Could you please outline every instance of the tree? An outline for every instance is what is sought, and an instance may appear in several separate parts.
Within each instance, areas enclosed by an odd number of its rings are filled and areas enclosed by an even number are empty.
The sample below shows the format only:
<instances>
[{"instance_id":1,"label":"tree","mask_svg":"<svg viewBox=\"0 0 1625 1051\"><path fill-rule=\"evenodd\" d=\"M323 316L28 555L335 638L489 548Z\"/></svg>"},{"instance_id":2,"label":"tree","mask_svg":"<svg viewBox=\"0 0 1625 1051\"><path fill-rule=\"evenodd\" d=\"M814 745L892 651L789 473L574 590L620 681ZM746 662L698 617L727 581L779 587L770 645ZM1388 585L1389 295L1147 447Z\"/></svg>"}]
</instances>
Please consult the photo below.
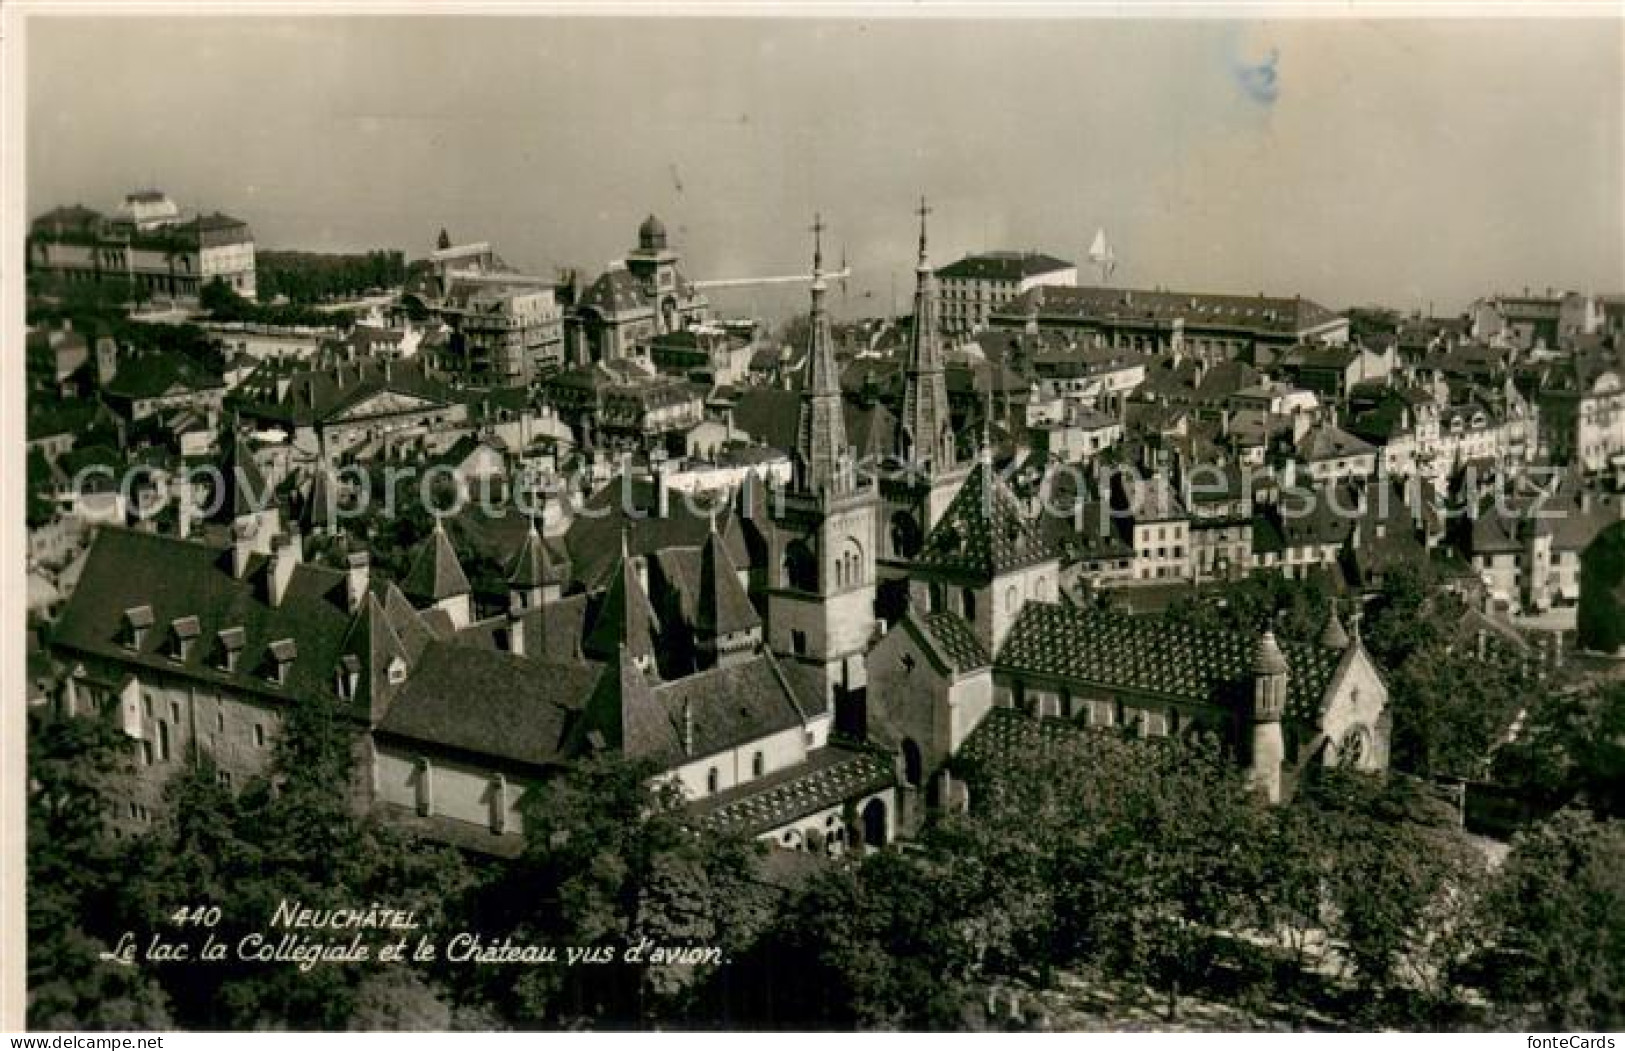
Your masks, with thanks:
<instances>
[{"instance_id":1,"label":"tree","mask_svg":"<svg viewBox=\"0 0 1625 1051\"><path fill-rule=\"evenodd\" d=\"M1580 576L1580 598L1577 613L1577 629L1580 647L1612 654L1625 644L1625 570L1625 525L1617 523L1599 534L1582 554Z\"/></svg>"},{"instance_id":2,"label":"tree","mask_svg":"<svg viewBox=\"0 0 1625 1051\"><path fill-rule=\"evenodd\" d=\"M1460 991L1455 981L1455 967L1475 933L1462 906L1474 900L1484 873L1484 861L1455 826L1454 814L1422 785L1402 777L1383 778L1352 771L1327 768L1305 786L1298 804L1307 807L1312 825L1326 852L1325 888L1327 929L1352 971L1365 1021L1392 1024L1438 1022L1445 1012L1459 1006Z\"/></svg>"},{"instance_id":3,"label":"tree","mask_svg":"<svg viewBox=\"0 0 1625 1051\"><path fill-rule=\"evenodd\" d=\"M687 818L681 790L652 762L605 754L589 758L529 791L520 806L527 835L525 854L481 891L474 918L479 929L511 931L517 943L596 950L598 962L531 968L518 975L490 972L474 976L475 994L493 1003L523 1026L611 1025L645 1027L660 1019L682 1016L688 992L709 967L660 966L625 959L626 948L646 943L671 947L719 947L728 955L742 948L737 942L718 944L724 938L742 938L735 912L754 879L755 843L694 829Z\"/></svg>"},{"instance_id":4,"label":"tree","mask_svg":"<svg viewBox=\"0 0 1625 1051\"><path fill-rule=\"evenodd\" d=\"M1550 1030L1618 1030L1625 1022L1625 825L1616 820L1599 820L1582 810L1564 810L1537 828L1518 835L1481 908L1482 921L1490 933L1475 962L1475 973L1512 1026Z\"/></svg>"},{"instance_id":5,"label":"tree","mask_svg":"<svg viewBox=\"0 0 1625 1051\"><path fill-rule=\"evenodd\" d=\"M102 959L115 943L94 933L111 910L119 887L107 877L124 869L124 847L107 832L106 816L120 800L119 788L132 763L131 741L102 717L65 718L31 713L28 756L27 945L28 1020L31 1027L49 1029L171 1029L168 999L147 972Z\"/></svg>"}]
</instances>

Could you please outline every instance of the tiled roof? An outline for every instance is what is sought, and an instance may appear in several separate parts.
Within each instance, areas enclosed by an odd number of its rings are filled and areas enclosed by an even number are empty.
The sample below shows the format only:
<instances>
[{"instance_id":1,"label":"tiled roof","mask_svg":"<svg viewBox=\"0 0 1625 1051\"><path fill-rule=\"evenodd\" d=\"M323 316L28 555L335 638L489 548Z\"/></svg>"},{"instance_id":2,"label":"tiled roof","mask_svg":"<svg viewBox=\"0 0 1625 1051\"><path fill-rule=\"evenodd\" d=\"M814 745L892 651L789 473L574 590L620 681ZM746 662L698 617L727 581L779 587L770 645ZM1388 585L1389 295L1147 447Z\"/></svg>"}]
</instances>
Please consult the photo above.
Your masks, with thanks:
<instances>
[{"instance_id":1,"label":"tiled roof","mask_svg":"<svg viewBox=\"0 0 1625 1051\"><path fill-rule=\"evenodd\" d=\"M890 764L873 753L830 746L811 753L806 762L691 804L689 810L698 825L713 829L755 836L848 800L895 785L895 773Z\"/></svg>"},{"instance_id":2,"label":"tiled roof","mask_svg":"<svg viewBox=\"0 0 1625 1051\"><path fill-rule=\"evenodd\" d=\"M1027 521L1011 491L986 464L973 469L946 511L929 533L914 563L920 567L944 570L986 581L1001 574L1057 557L1046 538Z\"/></svg>"},{"instance_id":3,"label":"tiled roof","mask_svg":"<svg viewBox=\"0 0 1625 1051\"><path fill-rule=\"evenodd\" d=\"M1190 327L1213 328L1219 327L1280 334L1296 334L1336 318L1337 314L1312 301L1300 298L1231 295L1098 287L1045 287L1029 290L996 313L1000 317L1023 318L1036 306L1039 316L1107 319L1129 322L1170 322L1179 317Z\"/></svg>"},{"instance_id":4,"label":"tiled roof","mask_svg":"<svg viewBox=\"0 0 1625 1051\"><path fill-rule=\"evenodd\" d=\"M54 634L54 643L64 649L271 696L334 696L335 672L350 621L342 572L310 564L296 565L280 606L269 603L268 558L255 556L242 580L232 576L230 551L226 548L104 526L91 546L78 586L64 608ZM198 638L184 662L169 659L172 623L185 618L197 618ZM147 606L152 624L138 651L126 647L125 611ZM271 679L271 644L285 639L293 641L297 652L282 686ZM221 668L220 632L242 628L242 646L233 672Z\"/></svg>"},{"instance_id":5,"label":"tiled roof","mask_svg":"<svg viewBox=\"0 0 1625 1051\"><path fill-rule=\"evenodd\" d=\"M131 400L141 400L178 392L222 389L225 385L223 379L193 365L186 359L175 354L153 353L125 356L119 362L114 376L105 389L109 396Z\"/></svg>"},{"instance_id":6,"label":"tiled roof","mask_svg":"<svg viewBox=\"0 0 1625 1051\"><path fill-rule=\"evenodd\" d=\"M460 595L470 594L472 589L442 523L437 519L430 537L421 545L402 586L406 594L416 599L434 602Z\"/></svg>"},{"instance_id":7,"label":"tiled roof","mask_svg":"<svg viewBox=\"0 0 1625 1051\"><path fill-rule=\"evenodd\" d=\"M1333 424L1321 423L1310 430L1298 443L1298 453L1307 463L1375 453L1374 447Z\"/></svg>"},{"instance_id":8,"label":"tiled roof","mask_svg":"<svg viewBox=\"0 0 1625 1051\"><path fill-rule=\"evenodd\" d=\"M700 759L803 724L803 712L775 657L765 652L749 660L700 672L671 682L652 685L653 700L664 713L678 742L687 742L690 726L692 730L691 746L668 758L674 761Z\"/></svg>"},{"instance_id":9,"label":"tiled roof","mask_svg":"<svg viewBox=\"0 0 1625 1051\"><path fill-rule=\"evenodd\" d=\"M569 575L567 565L560 565L555 562L546 545L532 523L522 544L509 566L507 582L517 587L538 587L548 584L559 584L565 582Z\"/></svg>"},{"instance_id":10,"label":"tiled roof","mask_svg":"<svg viewBox=\"0 0 1625 1051\"><path fill-rule=\"evenodd\" d=\"M950 664L956 672L963 672L985 667L991 664L991 659L972 627L962 616L951 611L939 611L926 614L918 619L932 640L936 642L938 651Z\"/></svg>"},{"instance_id":11,"label":"tiled roof","mask_svg":"<svg viewBox=\"0 0 1625 1051\"><path fill-rule=\"evenodd\" d=\"M1034 674L1102 688L1170 697L1177 700L1234 708L1250 697L1252 669L1259 639L1249 633L1197 628L1157 618L1139 618L1063 605L1031 602L1024 607L995 659L998 669ZM1305 643L1285 642L1280 644L1290 668L1288 710L1299 719L1314 719L1341 655L1336 651Z\"/></svg>"},{"instance_id":12,"label":"tiled roof","mask_svg":"<svg viewBox=\"0 0 1625 1051\"><path fill-rule=\"evenodd\" d=\"M389 363L387 378L383 361L372 357L326 369L299 371L287 376L262 367L238 389L245 415L299 425L312 425L329 419L385 390L447 407L455 400L453 390L427 373L418 356L404 361ZM278 381L286 379L287 390L279 396Z\"/></svg>"},{"instance_id":13,"label":"tiled roof","mask_svg":"<svg viewBox=\"0 0 1625 1051\"><path fill-rule=\"evenodd\" d=\"M761 620L739 581L735 567L719 534L713 531L708 536L701 551L700 584L694 627L720 635L733 634L761 626Z\"/></svg>"},{"instance_id":14,"label":"tiled roof","mask_svg":"<svg viewBox=\"0 0 1625 1051\"><path fill-rule=\"evenodd\" d=\"M560 764L567 758L566 739L572 711L586 700L603 667L584 663L553 664L498 651L434 642L422 653L405 685L377 727L382 733L459 752L537 766Z\"/></svg>"},{"instance_id":15,"label":"tiled roof","mask_svg":"<svg viewBox=\"0 0 1625 1051\"><path fill-rule=\"evenodd\" d=\"M591 590L606 586L619 558L621 536L626 536L632 555L647 555L669 547L700 548L711 528L704 501L683 499L680 493L671 492L666 515L652 514L657 504L652 480L617 475L591 496L573 520L564 538L574 578ZM720 509L717 526L735 566L749 566L751 558L732 506ZM764 498L758 505L765 509L768 503Z\"/></svg>"},{"instance_id":16,"label":"tiled roof","mask_svg":"<svg viewBox=\"0 0 1625 1051\"><path fill-rule=\"evenodd\" d=\"M658 630L659 620L640 581L631 555L623 553L619 567L606 592L583 648L588 656L609 662L624 647L633 658L653 657L655 652L654 633Z\"/></svg>"},{"instance_id":17,"label":"tiled roof","mask_svg":"<svg viewBox=\"0 0 1625 1051\"><path fill-rule=\"evenodd\" d=\"M938 278L960 278L982 280L1014 281L1073 268L1075 264L1042 253L1027 252L998 251L967 256L935 271Z\"/></svg>"}]
</instances>

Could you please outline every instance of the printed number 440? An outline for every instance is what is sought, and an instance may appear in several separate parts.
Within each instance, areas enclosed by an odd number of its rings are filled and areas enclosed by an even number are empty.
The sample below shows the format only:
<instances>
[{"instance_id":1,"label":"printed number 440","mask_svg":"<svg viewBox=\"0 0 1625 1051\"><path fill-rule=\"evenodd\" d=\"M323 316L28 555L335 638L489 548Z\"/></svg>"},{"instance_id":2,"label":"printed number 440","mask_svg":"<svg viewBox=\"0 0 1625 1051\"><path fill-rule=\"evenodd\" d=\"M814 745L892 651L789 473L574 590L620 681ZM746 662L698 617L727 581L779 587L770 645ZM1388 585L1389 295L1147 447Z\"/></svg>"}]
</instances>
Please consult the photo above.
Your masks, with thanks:
<instances>
[{"instance_id":1,"label":"printed number 440","mask_svg":"<svg viewBox=\"0 0 1625 1051\"><path fill-rule=\"evenodd\" d=\"M171 922L177 926L198 925L209 927L215 926L220 921L221 911L218 906L200 906L189 908L183 906L175 911L170 918Z\"/></svg>"}]
</instances>

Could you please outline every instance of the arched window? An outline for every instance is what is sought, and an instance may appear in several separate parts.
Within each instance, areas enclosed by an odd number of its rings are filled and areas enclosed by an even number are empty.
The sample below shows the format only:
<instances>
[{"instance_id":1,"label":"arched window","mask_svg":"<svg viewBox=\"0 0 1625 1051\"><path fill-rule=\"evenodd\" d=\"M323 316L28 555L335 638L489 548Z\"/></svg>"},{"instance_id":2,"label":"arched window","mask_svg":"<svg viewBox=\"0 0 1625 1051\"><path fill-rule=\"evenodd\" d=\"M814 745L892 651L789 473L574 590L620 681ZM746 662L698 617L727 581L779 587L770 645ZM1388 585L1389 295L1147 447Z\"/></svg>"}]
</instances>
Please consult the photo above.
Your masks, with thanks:
<instances>
[{"instance_id":1,"label":"arched window","mask_svg":"<svg viewBox=\"0 0 1625 1051\"><path fill-rule=\"evenodd\" d=\"M966 621L974 622L976 615L976 601L975 592L968 587L961 590L961 603L963 616Z\"/></svg>"},{"instance_id":2,"label":"arched window","mask_svg":"<svg viewBox=\"0 0 1625 1051\"><path fill-rule=\"evenodd\" d=\"M923 780L923 758L918 744L913 739L904 739L901 748L904 766L904 781L906 785L916 788L920 787Z\"/></svg>"},{"instance_id":3,"label":"arched window","mask_svg":"<svg viewBox=\"0 0 1625 1051\"><path fill-rule=\"evenodd\" d=\"M716 767L712 767L708 770L707 779L707 788L708 794L716 794L719 787L719 772Z\"/></svg>"},{"instance_id":4,"label":"arched window","mask_svg":"<svg viewBox=\"0 0 1625 1051\"><path fill-rule=\"evenodd\" d=\"M934 582L929 585L928 594L929 612L940 612L945 608L946 602L944 586L940 583Z\"/></svg>"}]
</instances>

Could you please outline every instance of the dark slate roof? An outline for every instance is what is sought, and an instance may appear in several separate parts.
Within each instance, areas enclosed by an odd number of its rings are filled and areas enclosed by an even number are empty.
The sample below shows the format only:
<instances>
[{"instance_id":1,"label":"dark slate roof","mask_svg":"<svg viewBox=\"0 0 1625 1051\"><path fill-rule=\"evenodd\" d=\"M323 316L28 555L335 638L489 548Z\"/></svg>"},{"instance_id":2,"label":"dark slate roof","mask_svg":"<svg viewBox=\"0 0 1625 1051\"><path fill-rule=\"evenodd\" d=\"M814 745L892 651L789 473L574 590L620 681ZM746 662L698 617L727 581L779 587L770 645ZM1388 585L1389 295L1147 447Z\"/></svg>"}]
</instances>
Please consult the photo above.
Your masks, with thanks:
<instances>
[{"instance_id":1,"label":"dark slate roof","mask_svg":"<svg viewBox=\"0 0 1625 1051\"><path fill-rule=\"evenodd\" d=\"M971 625L960 615L951 611L940 611L926 614L916 619L936 645L938 652L955 672L966 672L991 665L991 659Z\"/></svg>"},{"instance_id":2,"label":"dark slate roof","mask_svg":"<svg viewBox=\"0 0 1625 1051\"><path fill-rule=\"evenodd\" d=\"M667 758L676 761L701 758L804 724L804 712L776 658L765 651L750 660L700 672L672 682L652 686L653 698L666 715L678 743L684 742L689 718L692 722L692 747Z\"/></svg>"},{"instance_id":3,"label":"dark slate roof","mask_svg":"<svg viewBox=\"0 0 1625 1051\"><path fill-rule=\"evenodd\" d=\"M521 546L509 566L507 582L516 587L538 587L548 584L562 584L568 580L568 567L556 563L535 527L532 523Z\"/></svg>"},{"instance_id":4,"label":"dark slate roof","mask_svg":"<svg viewBox=\"0 0 1625 1051\"><path fill-rule=\"evenodd\" d=\"M696 823L705 828L756 836L795 820L895 784L895 773L890 763L873 753L831 746L813 751L806 762L690 804L689 811Z\"/></svg>"},{"instance_id":5,"label":"dark slate roof","mask_svg":"<svg viewBox=\"0 0 1625 1051\"><path fill-rule=\"evenodd\" d=\"M502 652L436 642L429 645L378 727L380 733L468 755L486 756L530 766L560 765L567 757L567 736L575 703L586 700L603 667L584 663L552 664Z\"/></svg>"},{"instance_id":6,"label":"dark slate roof","mask_svg":"<svg viewBox=\"0 0 1625 1051\"><path fill-rule=\"evenodd\" d=\"M982 280L1017 281L1027 278L1073 268L1075 264L1042 253L1030 252L997 251L967 256L935 271L938 278L958 278Z\"/></svg>"},{"instance_id":7,"label":"dark slate roof","mask_svg":"<svg viewBox=\"0 0 1625 1051\"><path fill-rule=\"evenodd\" d=\"M225 385L223 379L203 370L185 358L175 354L153 352L139 355L126 355L119 362L114 376L104 389L109 396L133 401L157 397L168 394L223 389Z\"/></svg>"},{"instance_id":8,"label":"dark slate roof","mask_svg":"<svg viewBox=\"0 0 1625 1051\"><path fill-rule=\"evenodd\" d=\"M421 546L403 583L403 589L407 595L415 599L436 602L453 596L470 594L472 589L442 524L438 519L429 537Z\"/></svg>"},{"instance_id":9,"label":"dark slate roof","mask_svg":"<svg viewBox=\"0 0 1625 1051\"><path fill-rule=\"evenodd\" d=\"M742 394L733 409L734 426L759 443L787 452L795 448L800 396L798 391L773 388L752 388ZM849 445L858 450L860 456L873 451L883 451L896 426L896 417L882 404L865 405L855 398L842 397L843 421Z\"/></svg>"},{"instance_id":10,"label":"dark slate roof","mask_svg":"<svg viewBox=\"0 0 1625 1051\"><path fill-rule=\"evenodd\" d=\"M945 570L986 582L1003 573L1057 557L1046 538L1027 521L1014 496L988 465L974 468L945 512L929 533L914 563L921 568Z\"/></svg>"},{"instance_id":11,"label":"dark slate roof","mask_svg":"<svg viewBox=\"0 0 1625 1051\"><path fill-rule=\"evenodd\" d=\"M617 475L588 499L583 510L575 516L564 538L574 577L590 591L607 586L617 564L623 535L632 554L645 556L669 547L699 548L712 528L703 500L690 501L677 492L671 493L665 517L652 513L657 504L651 480L635 479L628 485L623 475ZM752 559L731 507L720 509L717 527L736 566L748 566ZM765 511L768 502L764 499L757 504Z\"/></svg>"},{"instance_id":12,"label":"dark slate roof","mask_svg":"<svg viewBox=\"0 0 1625 1051\"><path fill-rule=\"evenodd\" d=\"M1157 618L1139 618L1063 605L1033 602L1025 605L995 659L999 669L1061 679L1102 688L1164 696L1180 701L1235 707L1251 696L1251 677L1259 637L1243 632L1197 628ZM1293 716L1313 721L1342 654L1313 644L1287 642L1280 644L1290 668L1288 707Z\"/></svg>"},{"instance_id":13,"label":"dark slate roof","mask_svg":"<svg viewBox=\"0 0 1625 1051\"><path fill-rule=\"evenodd\" d=\"M390 392L421 400L433 406L450 406L456 399L454 390L428 374L418 356L404 361L389 363L387 378L384 359L370 358L325 369L296 372L290 375L262 367L237 392L243 403L243 413L258 418L298 425L312 425L332 418L379 393ZM278 381L286 378L287 391L278 398Z\"/></svg>"},{"instance_id":14,"label":"dark slate roof","mask_svg":"<svg viewBox=\"0 0 1625 1051\"><path fill-rule=\"evenodd\" d=\"M527 658L556 663L566 663L580 660L589 597L582 592L525 611L520 617L520 629L523 633L524 653ZM509 619L505 615L481 621L457 632L453 641L459 644L494 649L506 649L509 643L497 633L510 631Z\"/></svg>"},{"instance_id":15,"label":"dark slate roof","mask_svg":"<svg viewBox=\"0 0 1625 1051\"><path fill-rule=\"evenodd\" d=\"M654 633L659 629L659 620L641 583L632 558L623 547L623 557L599 608L583 648L587 656L609 662L624 647L633 658L653 657L655 652Z\"/></svg>"},{"instance_id":16,"label":"dark slate roof","mask_svg":"<svg viewBox=\"0 0 1625 1051\"><path fill-rule=\"evenodd\" d=\"M1370 444L1330 423L1321 423L1310 430L1298 444L1298 453L1305 461L1312 462L1370 454L1376 450Z\"/></svg>"},{"instance_id":17,"label":"dark slate roof","mask_svg":"<svg viewBox=\"0 0 1625 1051\"><path fill-rule=\"evenodd\" d=\"M1111 287L1064 287L1042 286L1024 293L994 313L997 317L1025 318L1035 306L1040 320L1046 317L1170 323L1176 318L1184 320L1186 326L1208 329L1220 328L1285 335L1296 334L1340 316L1309 299L1146 290Z\"/></svg>"},{"instance_id":18,"label":"dark slate roof","mask_svg":"<svg viewBox=\"0 0 1625 1051\"><path fill-rule=\"evenodd\" d=\"M738 578L737 569L730 558L720 535L713 530L707 538L700 554L700 570L699 593L694 627L719 635L738 633L762 626L761 620Z\"/></svg>"},{"instance_id":19,"label":"dark slate roof","mask_svg":"<svg viewBox=\"0 0 1625 1051\"><path fill-rule=\"evenodd\" d=\"M86 559L79 584L63 610L53 638L59 648L161 670L264 695L334 697L335 673L350 623L343 573L323 566L297 564L280 607L269 605L268 558L255 556L241 581L231 574L231 554L227 548L105 526L99 530ZM196 617L200 634L184 664L169 660L170 624L187 617ZM149 606L153 624L138 653L124 646L124 611ZM271 644L290 639L298 650L283 686L269 679ZM219 632L241 627L244 641L234 672L219 669Z\"/></svg>"}]
</instances>

